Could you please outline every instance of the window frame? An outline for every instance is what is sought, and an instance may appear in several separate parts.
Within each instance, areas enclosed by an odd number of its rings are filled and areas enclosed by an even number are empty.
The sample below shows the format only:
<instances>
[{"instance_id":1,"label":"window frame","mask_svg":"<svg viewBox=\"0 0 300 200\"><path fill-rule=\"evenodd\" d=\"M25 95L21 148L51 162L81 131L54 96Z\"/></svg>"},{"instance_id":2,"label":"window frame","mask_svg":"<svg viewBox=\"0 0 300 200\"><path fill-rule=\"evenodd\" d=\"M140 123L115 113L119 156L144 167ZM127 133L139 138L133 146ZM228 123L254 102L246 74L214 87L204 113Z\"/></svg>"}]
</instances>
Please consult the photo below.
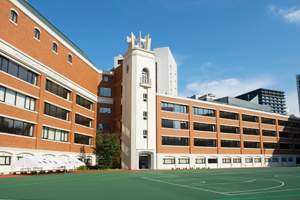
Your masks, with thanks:
<instances>
[{"instance_id":1,"label":"window frame","mask_svg":"<svg viewBox=\"0 0 300 200\"><path fill-rule=\"evenodd\" d=\"M39 42L40 40L40 38L41 32L39 28L35 27L34 30L34 39L38 40Z\"/></svg>"},{"instance_id":2,"label":"window frame","mask_svg":"<svg viewBox=\"0 0 300 200\"><path fill-rule=\"evenodd\" d=\"M10 21L12 22L16 25L18 25L18 20L19 14L16 10L12 9L11 8Z\"/></svg>"},{"instance_id":3,"label":"window frame","mask_svg":"<svg viewBox=\"0 0 300 200\"><path fill-rule=\"evenodd\" d=\"M58 45L54 40L53 42L52 45L53 43L52 47L52 51L57 54L58 54Z\"/></svg>"},{"instance_id":4,"label":"window frame","mask_svg":"<svg viewBox=\"0 0 300 200\"><path fill-rule=\"evenodd\" d=\"M68 53L68 63L72 65L73 63L73 58L72 54Z\"/></svg>"}]
</instances>

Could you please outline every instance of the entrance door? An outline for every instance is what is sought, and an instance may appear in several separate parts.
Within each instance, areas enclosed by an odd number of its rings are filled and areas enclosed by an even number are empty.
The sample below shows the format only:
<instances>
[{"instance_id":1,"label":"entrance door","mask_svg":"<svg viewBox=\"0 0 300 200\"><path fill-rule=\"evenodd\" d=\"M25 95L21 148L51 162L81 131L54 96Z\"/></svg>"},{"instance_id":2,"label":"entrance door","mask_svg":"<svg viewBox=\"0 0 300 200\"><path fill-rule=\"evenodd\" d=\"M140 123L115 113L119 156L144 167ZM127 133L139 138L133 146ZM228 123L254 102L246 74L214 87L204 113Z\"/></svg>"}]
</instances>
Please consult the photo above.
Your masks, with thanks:
<instances>
[{"instance_id":1,"label":"entrance door","mask_svg":"<svg viewBox=\"0 0 300 200\"><path fill-rule=\"evenodd\" d=\"M141 155L143 156L139 156L139 169L149 169L149 156L147 155Z\"/></svg>"},{"instance_id":2,"label":"entrance door","mask_svg":"<svg viewBox=\"0 0 300 200\"><path fill-rule=\"evenodd\" d=\"M299 165L300 163L300 158L298 156L296 159L296 164Z\"/></svg>"}]
</instances>

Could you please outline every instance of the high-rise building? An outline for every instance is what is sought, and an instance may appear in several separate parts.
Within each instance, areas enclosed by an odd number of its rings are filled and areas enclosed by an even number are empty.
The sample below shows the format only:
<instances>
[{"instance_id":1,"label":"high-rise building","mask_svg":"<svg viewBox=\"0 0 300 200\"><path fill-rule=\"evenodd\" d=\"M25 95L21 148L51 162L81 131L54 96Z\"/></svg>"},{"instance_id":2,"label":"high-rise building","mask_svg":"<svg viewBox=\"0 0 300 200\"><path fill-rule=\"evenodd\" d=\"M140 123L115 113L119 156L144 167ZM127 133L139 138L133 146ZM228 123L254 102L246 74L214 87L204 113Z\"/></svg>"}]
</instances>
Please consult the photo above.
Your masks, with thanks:
<instances>
[{"instance_id":1,"label":"high-rise building","mask_svg":"<svg viewBox=\"0 0 300 200\"><path fill-rule=\"evenodd\" d=\"M299 74L297 76L296 74L296 79L297 89L298 99L299 111L299 115L300 113L300 74Z\"/></svg>"},{"instance_id":2,"label":"high-rise building","mask_svg":"<svg viewBox=\"0 0 300 200\"><path fill-rule=\"evenodd\" d=\"M236 97L236 98L256 103L263 105L267 105L271 107L271 112L283 114L286 114L285 93L281 91L280 91L261 88L254 90L243 94Z\"/></svg>"}]
</instances>

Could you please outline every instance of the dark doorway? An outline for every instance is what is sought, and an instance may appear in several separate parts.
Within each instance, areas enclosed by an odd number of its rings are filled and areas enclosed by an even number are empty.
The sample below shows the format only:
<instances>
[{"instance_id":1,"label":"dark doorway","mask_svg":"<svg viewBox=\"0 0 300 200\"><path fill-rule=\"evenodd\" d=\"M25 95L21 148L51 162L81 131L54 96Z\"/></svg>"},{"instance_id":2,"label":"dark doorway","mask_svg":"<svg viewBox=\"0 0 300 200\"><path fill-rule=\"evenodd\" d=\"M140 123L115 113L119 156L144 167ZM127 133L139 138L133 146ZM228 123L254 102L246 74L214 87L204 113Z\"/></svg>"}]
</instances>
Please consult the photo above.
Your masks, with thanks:
<instances>
[{"instance_id":1,"label":"dark doorway","mask_svg":"<svg viewBox=\"0 0 300 200\"><path fill-rule=\"evenodd\" d=\"M140 155L139 158L139 169L149 169L150 161L149 163L150 156L148 155Z\"/></svg>"},{"instance_id":2,"label":"dark doorway","mask_svg":"<svg viewBox=\"0 0 300 200\"><path fill-rule=\"evenodd\" d=\"M298 156L296 159L296 164L299 165L300 163L300 158Z\"/></svg>"}]
</instances>

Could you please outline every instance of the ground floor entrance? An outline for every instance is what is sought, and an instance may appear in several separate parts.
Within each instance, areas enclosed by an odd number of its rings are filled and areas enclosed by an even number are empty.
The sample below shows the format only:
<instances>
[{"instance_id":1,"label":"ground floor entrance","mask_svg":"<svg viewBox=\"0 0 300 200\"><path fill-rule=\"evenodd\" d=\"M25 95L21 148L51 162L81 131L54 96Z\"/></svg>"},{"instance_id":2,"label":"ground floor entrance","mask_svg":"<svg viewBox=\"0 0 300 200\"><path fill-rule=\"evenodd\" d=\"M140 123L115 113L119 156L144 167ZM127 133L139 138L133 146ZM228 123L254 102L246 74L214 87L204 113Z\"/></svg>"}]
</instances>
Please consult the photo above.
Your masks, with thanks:
<instances>
[{"instance_id":1,"label":"ground floor entrance","mask_svg":"<svg viewBox=\"0 0 300 200\"><path fill-rule=\"evenodd\" d=\"M151 157L152 156L143 154L139 156L139 169L150 169L151 163Z\"/></svg>"}]
</instances>

